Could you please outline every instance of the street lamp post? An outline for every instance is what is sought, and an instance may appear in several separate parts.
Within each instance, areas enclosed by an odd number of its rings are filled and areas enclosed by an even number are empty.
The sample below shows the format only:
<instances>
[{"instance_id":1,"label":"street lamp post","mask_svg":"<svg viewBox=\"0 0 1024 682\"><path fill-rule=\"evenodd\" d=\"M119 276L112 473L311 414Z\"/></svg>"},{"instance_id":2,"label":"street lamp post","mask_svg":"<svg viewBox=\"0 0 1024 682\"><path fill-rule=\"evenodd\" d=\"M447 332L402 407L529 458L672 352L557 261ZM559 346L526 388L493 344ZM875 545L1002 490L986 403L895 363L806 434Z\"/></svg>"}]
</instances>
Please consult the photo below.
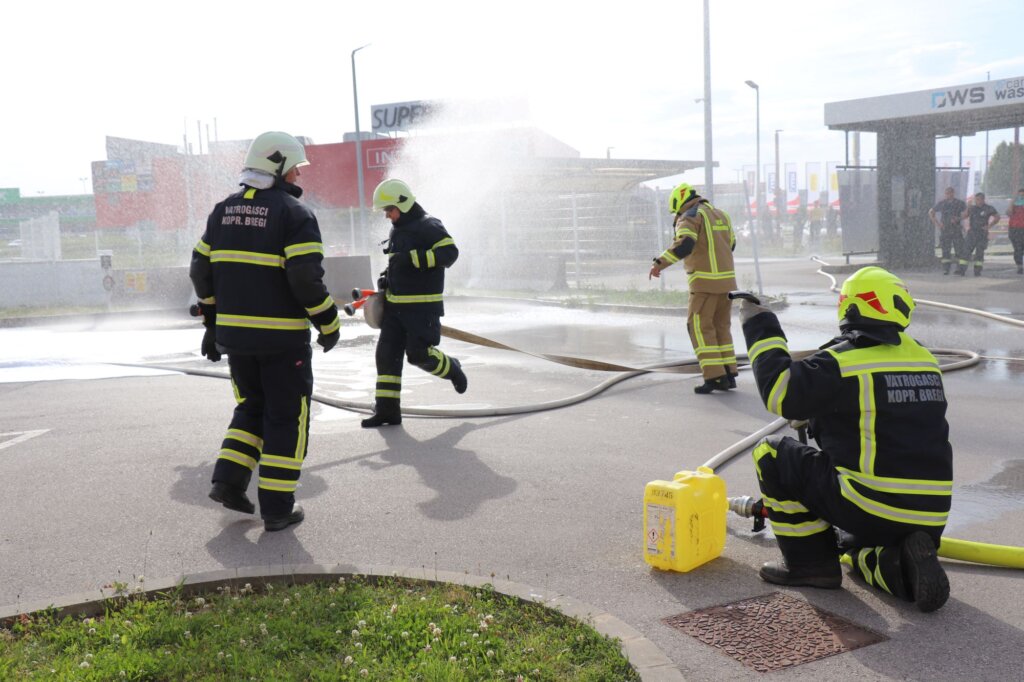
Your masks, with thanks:
<instances>
[{"instance_id":1,"label":"street lamp post","mask_svg":"<svg viewBox=\"0 0 1024 682\"><path fill-rule=\"evenodd\" d=\"M755 90L756 100L756 140L755 199L757 210L757 226L751 225L752 244L753 248L756 279L759 295L763 295L761 275L759 266L758 233L763 224L763 212L761 198L761 184L760 175L761 171L760 154L760 130L759 85L751 80L746 80L746 85Z\"/></svg>"},{"instance_id":2,"label":"street lamp post","mask_svg":"<svg viewBox=\"0 0 1024 682\"><path fill-rule=\"evenodd\" d=\"M781 242L781 222L784 211L787 207L784 200L780 207L780 196L785 197L785 193L781 190L785 186L781 177L780 149L779 140L779 133L784 131L780 129L774 130L775 148L775 185L773 192L776 205L778 236Z\"/></svg>"},{"instance_id":3,"label":"street lamp post","mask_svg":"<svg viewBox=\"0 0 1024 682\"><path fill-rule=\"evenodd\" d=\"M709 201L714 202L713 167L712 140L712 118L710 60L710 35L709 0L703 0L704 68L704 126L705 148L705 167L704 171L705 185L705 194Z\"/></svg>"},{"instance_id":4,"label":"street lamp post","mask_svg":"<svg viewBox=\"0 0 1024 682\"><path fill-rule=\"evenodd\" d=\"M360 232L361 238L365 239L366 230L364 196L364 176L360 126L359 121L359 111L355 57L356 53L371 44L366 44L353 50L351 54L352 81L355 119L357 183L359 216ZM353 250L356 244L352 244Z\"/></svg>"}]
</instances>

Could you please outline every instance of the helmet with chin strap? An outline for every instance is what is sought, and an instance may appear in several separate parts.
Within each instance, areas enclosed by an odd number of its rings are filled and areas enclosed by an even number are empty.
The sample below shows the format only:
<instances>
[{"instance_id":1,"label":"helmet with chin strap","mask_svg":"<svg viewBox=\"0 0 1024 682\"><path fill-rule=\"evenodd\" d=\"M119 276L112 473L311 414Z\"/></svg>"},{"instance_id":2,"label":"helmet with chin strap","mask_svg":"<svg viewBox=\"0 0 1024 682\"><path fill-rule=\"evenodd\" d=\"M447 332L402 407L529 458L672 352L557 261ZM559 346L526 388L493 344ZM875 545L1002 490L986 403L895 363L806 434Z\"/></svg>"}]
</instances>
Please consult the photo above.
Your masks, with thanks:
<instances>
[{"instance_id":1,"label":"helmet with chin strap","mask_svg":"<svg viewBox=\"0 0 1024 682\"><path fill-rule=\"evenodd\" d=\"M849 277L843 284L839 298L838 315L841 327L858 326L895 325L904 330L910 323L912 313L916 305L905 284L901 279L881 267L871 266L862 268Z\"/></svg>"},{"instance_id":2,"label":"helmet with chin strap","mask_svg":"<svg viewBox=\"0 0 1024 682\"><path fill-rule=\"evenodd\" d=\"M416 200L407 183L398 179L385 179L375 188L372 201L374 210L380 210L390 206L396 206L402 214L407 213L412 207Z\"/></svg>"}]
</instances>

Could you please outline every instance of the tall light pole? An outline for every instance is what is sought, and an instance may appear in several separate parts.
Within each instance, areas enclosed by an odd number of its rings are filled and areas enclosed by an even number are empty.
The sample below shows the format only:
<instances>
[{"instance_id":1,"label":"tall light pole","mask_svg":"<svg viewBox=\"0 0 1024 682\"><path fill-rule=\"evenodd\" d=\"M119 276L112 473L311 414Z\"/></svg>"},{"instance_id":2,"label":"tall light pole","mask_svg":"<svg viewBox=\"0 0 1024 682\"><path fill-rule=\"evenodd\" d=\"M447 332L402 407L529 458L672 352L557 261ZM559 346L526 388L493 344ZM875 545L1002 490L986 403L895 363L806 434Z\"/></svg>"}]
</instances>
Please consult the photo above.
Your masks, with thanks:
<instances>
[{"instance_id":1,"label":"tall light pole","mask_svg":"<svg viewBox=\"0 0 1024 682\"><path fill-rule=\"evenodd\" d=\"M365 239L366 230L364 198L364 176L360 126L359 121L359 111L355 57L357 52L369 46L369 43L352 50L351 57L352 79L355 119L357 184L360 231L361 238Z\"/></svg>"},{"instance_id":2,"label":"tall light pole","mask_svg":"<svg viewBox=\"0 0 1024 682\"><path fill-rule=\"evenodd\" d=\"M779 137L779 133L784 131L777 129L774 131L775 145L775 186L773 190L776 206L777 217L779 218L779 223L777 226L780 240L781 238L781 220L783 213L783 207L779 205L780 192L784 196L786 195L780 191L784 185L780 176L781 171Z\"/></svg>"},{"instance_id":3,"label":"tall light pole","mask_svg":"<svg viewBox=\"0 0 1024 682\"><path fill-rule=\"evenodd\" d=\"M705 141L705 194L709 201L714 202L713 168L711 111L710 42L709 0L704 0L703 5L704 25L703 23L704 41L704 129Z\"/></svg>"},{"instance_id":4,"label":"tall light pole","mask_svg":"<svg viewBox=\"0 0 1024 682\"><path fill-rule=\"evenodd\" d=\"M761 184L760 175L761 171L760 154L760 124L759 101L759 85L751 80L746 80L746 85L755 90L756 100L756 157L755 180L755 189L757 212L757 226L752 225L751 230L756 279L759 295L763 295L761 275L759 265L758 240L758 232L763 224L763 211L761 199Z\"/></svg>"}]
</instances>

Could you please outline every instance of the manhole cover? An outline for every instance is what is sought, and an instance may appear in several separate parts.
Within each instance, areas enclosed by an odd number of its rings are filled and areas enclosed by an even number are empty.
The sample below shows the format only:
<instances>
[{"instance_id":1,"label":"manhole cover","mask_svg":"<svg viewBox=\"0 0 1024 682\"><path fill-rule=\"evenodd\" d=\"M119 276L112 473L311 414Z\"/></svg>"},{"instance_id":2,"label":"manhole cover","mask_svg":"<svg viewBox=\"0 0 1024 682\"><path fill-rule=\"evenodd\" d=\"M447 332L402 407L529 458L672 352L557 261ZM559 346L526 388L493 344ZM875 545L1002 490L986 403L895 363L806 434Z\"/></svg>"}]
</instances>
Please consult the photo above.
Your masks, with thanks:
<instances>
[{"instance_id":1,"label":"manhole cover","mask_svg":"<svg viewBox=\"0 0 1024 682\"><path fill-rule=\"evenodd\" d=\"M885 636L859 626L839 616L817 608L802 600L777 592L767 595L664 618L667 624L726 654L742 664L759 672L767 672L802 664L886 640Z\"/></svg>"}]
</instances>

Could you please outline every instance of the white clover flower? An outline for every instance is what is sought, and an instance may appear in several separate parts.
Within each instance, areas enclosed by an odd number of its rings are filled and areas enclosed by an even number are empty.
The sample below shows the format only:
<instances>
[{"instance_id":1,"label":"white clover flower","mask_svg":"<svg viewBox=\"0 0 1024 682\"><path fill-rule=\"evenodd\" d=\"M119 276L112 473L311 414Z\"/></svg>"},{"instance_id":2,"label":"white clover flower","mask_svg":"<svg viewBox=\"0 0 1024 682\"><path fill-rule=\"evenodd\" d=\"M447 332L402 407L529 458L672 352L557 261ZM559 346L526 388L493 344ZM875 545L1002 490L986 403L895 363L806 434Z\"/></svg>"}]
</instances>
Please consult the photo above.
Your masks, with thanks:
<instances>
[{"instance_id":1,"label":"white clover flower","mask_svg":"<svg viewBox=\"0 0 1024 682\"><path fill-rule=\"evenodd\" d=\"M453 655L448 658L450 663L454 663L457 662L457 657Z\"/></svg>"},{"instance_id":2,"label":"white clover flower","mask_svg":"<svg viewBox=\"0 0 1024 682\"><path fill-rule=\"evenodd\" d=\"M468 646L467 642L465 641L461 641L460 644L461 647L465 647Z\"/></svg>"},{"instance_id":3,"label":"white clover flower","mask_svg":"<svg viewBox=\"0 0 1024 682\"><path fill-rule=\"evenodd\" d=\"M283 600L283 605L288 605L291 603L291 599L287 597L286 596Z\"/></svg>"},{"instance_id":4,"label":"white clover flower","mask_svg":"<svg viewBox=\"0 0 1024 682\"><path fill-rule=\"evenodd\" d=\"M492 650L488 649L486 652L486 656L489 658L493 658L495 656L495 652Z\"/></svg>"},{"instance_id":5,"label":"white clover flower","mask_svg":"<svg viewBox=\"0 0 1024 682\"><path fill-rule=\"evenodd\" d=\"M91 653L87 653L86 655L85 653L85 659L90 660L94 657L93 656Z\"/></svg>"},{"instance_id":6,"label":"white clover flower","mask_svg":"<svg viewBox=\"0 0 1024 682\"><path fill-rule=\"evenodd\" d=\"M188 639L192 638L190 637L192 636L190 631L186 630L183 634L184 638Z\"/></svg>"},{"instance_id":7,"label":"white clover flower","mask_svg":"<svg viewBox=\"0 0 1024 682\"><path fill-rule=\"evenodd\" d=\"M206 604L206 600L205 599L201 597L197 597L195 600L196 605L201 607L205 605Z\"/></svg>"},{"instance_id":8,"label":"white clover flower","mask_svg":"<svg viewBox=\"0 0 1024 682\"><path fill-rule=\"evenodd\" d=\"M87 668L91 667L91 664L87 661L82 661L79 665L80 668Z\"/></svg>"},{"instance_id":9,"label":"white clover flower","mask_svg":"<svg viewBox=\"0 0 1024 682\"><path fill-rule=\"evenodd\" d=\"M246 641L244 638L240 638L239 643L239 644L241 647L245 647L246 645Z\"/></svg>"},{"instance_id":10,"label":"white clover flower","mask_svg":"<svg viewBox=\"0 0 1024 682\"><path fill-rule=\"evenodd\" d=\"M124 626L129 627L133 624L131 620L125 620L123 623Z\"/></svg>"},{"instance_id":11,"label":"white clover flower","mask_svg":"<svg viewBox=\"0 0 1024 682\"><path fill-rule=\"evenodd\" d=\"M261 634L265 635L268 633L268 629L266 624L265 623L261 623L259 627Z\"/></svg>"},{"instance_id":12,"label":"white clover flower","mask_svg":"<svg viewBox=\"0 0 1024 682\"><path fill-rule=\"evenodd\" d=\"M436 628L437 627L435 623L434 622L430 622L427 627L429 629L427 630L432 630Z\"/></svg>"},{"instance_id":13,"label":"white clover flower","mask_svg":"<svg viewBox=\"0 0 1024 682\"><path fill-rule=\"evenodd\" d=\"M351 632L351 636L357 639L360 635L360 631L357 629L353 629Z\"/></svg>"},{"instance_id":14,"label":"white clover flower","mask_svg":"<svg viewBox=\"0 0 1024 682\"><path fill-rule=\"evenodd\" d=\"M225 652L221 651L219 651L217 655L218 660L219 659L223 659L225 656Z\"/></svg>"},{"instance_id":15,"label":"white clover flower","mask_svg":"<svg viewBox=\"0 0 1024 682\"><path fill-rule=\"evenodd\" d=\"M354 660L352 656L348 655L344 658L343 664L347 666L353 664Z\"/></svg>"},{"instance_id":16,"label":"white clover flower","mask_svg":"<svg viewBox=\"0 0 1024 682\"><path fill-rule=\"evenodd\" d=\"M407 639L409 636L409 632L405 631L403 631L400 636L401 636L402 639Z\"/></svg>"},{"instance_id":17,"label":"white clover flower","mask_svg":"<svg viewBox=\"0 0 1024 682\"><path fill-rule=\"evenodd\" d=\"M494 618L495 617L491 614L487 614L484 619L484 620L488 622L488 623L493 622Z\"/></svg>"},{"instance_id":18,"label":"white clover flower","mask_svg":"<svg viewBox=\"0 0 1024 682\"><path fill-rule=\"evenodd\" d=\"M336 603L334 602L330 602L328 606L332 608L336 606Z\"/></svg>"},{"instance_id":19,"label":"white clover flower","mask_svg":"<svg viewBox=\"0 0 1024 682\"><path fill-rule=\"evenodd\" d=\"M432 648L429 644L425 646L423 650L424 652L428 652L432 651Z\"/></svg>"},{"instance_id":20,"label":"white clover flower","mask_svg":"<svg viewBox=\"0 0 1024 682\"><path fill-rule=\"evenodd\" d=\"M90 629L89 627L88 634L90 634L91 635L96 633L96 629L91 627Z\"/></svg>"},{"instance_id":21,"label":"white clover flower","mask_svg":"<svg viewBox=\"0 0 1024 682\"><path fill-rule=\"evenodd\" d=\"M398 605L396 604L392 604L390 608L390 613L394 614L398 609Z\"/></svg>"},{"instance_id":22,"label":"white clover flower","mask_svg":"<svg viewBox=\"0 0 1024 682\"><path fill-rule=\"evenodd\" d=\"M526 654L527 653L532 653L535 651L534 647L529 647L525 649Z\"/></svg>"},{"instance_id":23,"label":"white clover flower","mask_svg":"<svg viewBox=\"0 0 1024 682\"><path fill-rule=\"evenodd\" d=\"M339 577L338 582L339 584L344 585L345 583L345 579L342 575L342 577Z\"/></svg>"},{"instance_id":24,"label":"white clover flower","mask_svg":"<svg viewBox=\"0 0 1024 682\"><path fill-rule=\"evenodd\" d=\"M356 648L362 648L363 644L360 642L356 642L355 645Z\"/></svg>"},{"instance_id":25,"label":"white clover flower","mask_svg":"<svg viewBox=\"0 0 1024 682\"><path fill-rule=\"evenodd\" d=\"M499 677L504 675L504 670L502 669L498 669L497 672L497 674Z\"/></svg>"},{"instance_id":26,"label":"white clover flower","mask_svg":"<svg viewBox=\"0 0 1024 682\"><path fill-rule=\"evenodd\" d=\"M366 621L364 620L359 620L357 624L358 627L360 628L364 628L366 625Z\"/></svg>"},{"instance_id":27,"label":"white clover flower","mask_svg":"<svg viewBox=\"0 0 1024 682\"><path fill-rule=\"evenodd\" d=\"M483 621L480 621L478 626L481 631L486 631L488 628L488 624L487 622L482 620Z\"/></svg>"},{"instance_id":28,"label":"white clover flower","mask_svg":"<svg viewBox=\"0 0 1024 682\"><path fill-rule=\"evenodd\" d=\"M364 668L359 671L360 676L364 677L368 677L369 673L369 671L368 670Z\"/></svg>"},{"instance_id":29,"label":"white clover flower","mask_svg":"<svg viewBox=\"0 0 1024 682\"><path fill-rule=\"evenodd\" d=\"M472 636L474 638L479 638L479 633L473 633Z\"/></svg>"}]
</instances>

